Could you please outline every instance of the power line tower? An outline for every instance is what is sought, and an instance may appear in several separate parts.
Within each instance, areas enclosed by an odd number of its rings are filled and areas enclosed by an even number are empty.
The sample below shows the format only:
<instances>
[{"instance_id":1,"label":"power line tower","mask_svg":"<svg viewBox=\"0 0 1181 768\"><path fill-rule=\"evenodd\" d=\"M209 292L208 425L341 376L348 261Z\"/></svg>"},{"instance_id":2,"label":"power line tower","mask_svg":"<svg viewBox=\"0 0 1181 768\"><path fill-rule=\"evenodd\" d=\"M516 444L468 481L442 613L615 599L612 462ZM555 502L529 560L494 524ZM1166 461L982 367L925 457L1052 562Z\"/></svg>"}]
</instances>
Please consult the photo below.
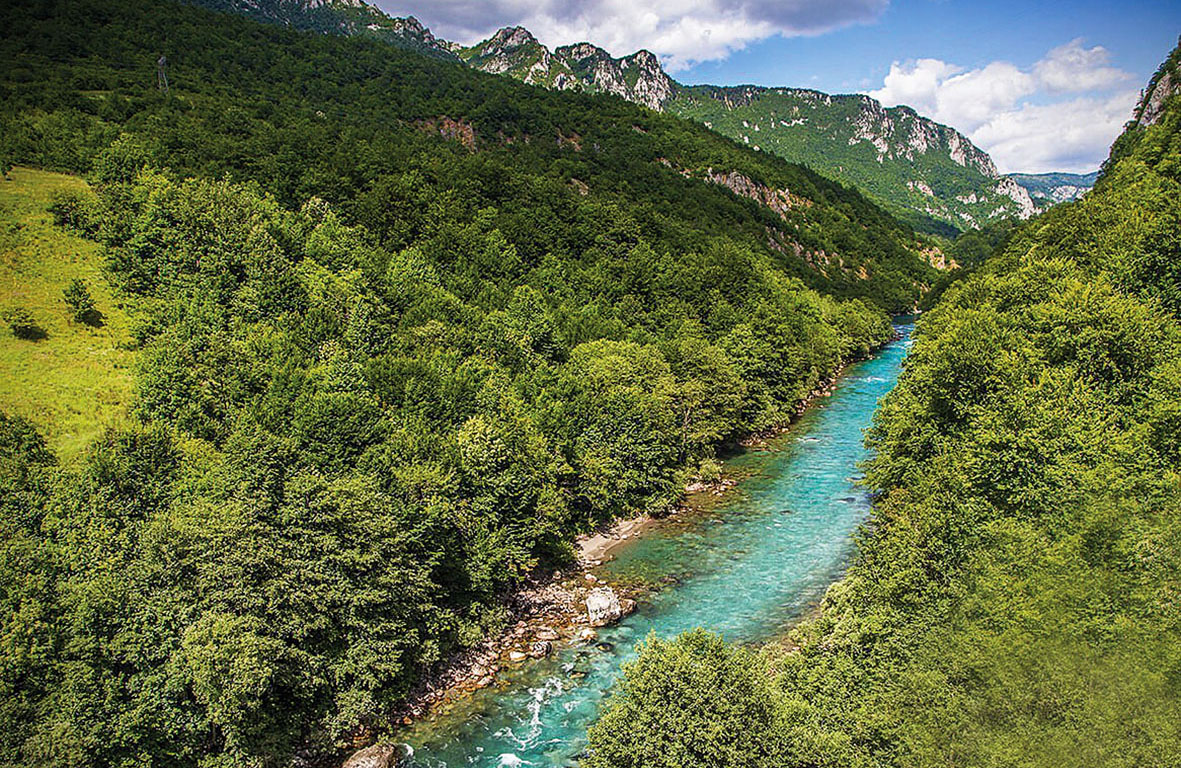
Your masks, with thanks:
<instances>
[{"instance_id":1,"label":"power line tower","mask_svg":"<svg viewBox=\"0 0 1181 768\"><path fill-rule=\"evenodd\" d=\"M166 55L161 55L157 62L158 88L166 94L169 94L169 87L166 70L167 64Z\"/></svg>"}]
</instances>

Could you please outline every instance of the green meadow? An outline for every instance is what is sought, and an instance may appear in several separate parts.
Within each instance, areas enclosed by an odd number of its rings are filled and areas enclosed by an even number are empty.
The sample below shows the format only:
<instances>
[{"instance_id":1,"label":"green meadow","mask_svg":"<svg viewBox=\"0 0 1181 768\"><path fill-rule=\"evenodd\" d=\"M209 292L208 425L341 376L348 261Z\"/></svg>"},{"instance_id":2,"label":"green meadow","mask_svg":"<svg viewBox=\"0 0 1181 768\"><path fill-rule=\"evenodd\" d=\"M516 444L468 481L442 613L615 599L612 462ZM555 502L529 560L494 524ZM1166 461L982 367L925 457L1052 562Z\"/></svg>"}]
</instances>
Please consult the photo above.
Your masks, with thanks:
<instances>
[{"instance_id":1,"label":"green meadow","mask_svg":"<svg viewBox=\"0 0 1181 768\"><path fill-rule=\"evenodd\" d=\"M57 194L85 189L85 182L73 176L17 167L0 184L0 313L7 317L17 307L28 311L43 335L35 339L19 339L5 323L0 339L0 411L27 418L39 428L56 454L67 460L79 453L103 428L124 418L133 391L133 354L127 313L115 302L102 270L102 247L55 225L49 208ZM74 321L62 293L74 278L85 282L102 317L100 326Z\"/></svg>"}]
</instances>

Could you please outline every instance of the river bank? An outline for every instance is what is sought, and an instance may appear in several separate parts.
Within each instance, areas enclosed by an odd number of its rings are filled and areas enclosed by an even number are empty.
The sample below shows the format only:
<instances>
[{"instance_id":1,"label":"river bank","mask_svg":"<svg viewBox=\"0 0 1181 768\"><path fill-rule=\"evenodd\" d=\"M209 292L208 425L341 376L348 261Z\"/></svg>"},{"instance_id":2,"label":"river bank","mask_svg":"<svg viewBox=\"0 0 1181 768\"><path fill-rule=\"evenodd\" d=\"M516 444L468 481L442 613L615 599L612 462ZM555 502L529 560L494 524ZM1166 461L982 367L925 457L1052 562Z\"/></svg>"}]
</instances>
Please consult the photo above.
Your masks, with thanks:
<instances>
[{"instance_id":1,"label":"river bank","mask_svg":"<svg viewBox=\"0 0 1181 768\"><path fill-rule=\"evenodd\" d=\"M406 764L421 768L523 764L562 766L577 762L587 732L626 662L635 657L638 644L651 634L666 638L700 626L738 642L762 645L815 607L831 583L840 578L854 549L852 535L870 512L870 499L857 483L857 467L868 455L862 438L880 397L895 384L908 344L887 344L877 355L842 370L834 391L831 380L818 384L808 394L813 406L794 419L791 433L775 430L720 455L726 480L738 480L738 489L703 487L667 518L624 521L579 541L582 558L570 572L544 574L538 622L523 614L508 627L509 650L482 646L480 650L497 652L469 660L486 668L486 686L435 691L439 701L385 737L412 745L416 754ZM606 582L637 601L636 612L589 635L583 599ZM534 636L551 631L561 639L549 643L547 656L526 660ZM553 601L575 608L579 617L566 619L548 610Z\"/></svg>"},{"instance_id":2,"label":"river bank","mask_svg":"<svg viewBox=\"0 0 1181 768\"><path fill-rule=\"evenodd\" d=\"M510 618L503 632L455 655L426 676L393 716L393 722L406 727L421 719L445 714L454 704L478 690L502 684L502 673L547 656L560 648L575 645L592 645L598 640L598 630L590 625L586 601L592 590L610 589L619 600L621 618L628 614L660 584L613 581L604 577L600 566L611 560L616 550L631 541L716 503L738 484L738 479L724 475L712 483L696 478L687 484L679 502L666 514L659 517L645 515L617 520L605 529L580 536L575 542L575 560L569 567L544 574L537 574L504 600L503 605ZM732 453L765 448L773 439L786 433L813 405L832 395L847 367L871 356L902 337L896 332L893 337L864 355L846 359L794 406L787 421L768 430L748 435L723 450ZM375 734L362 731L354 743L358 748L370 742Z\"/></svg>"}]
</instances>

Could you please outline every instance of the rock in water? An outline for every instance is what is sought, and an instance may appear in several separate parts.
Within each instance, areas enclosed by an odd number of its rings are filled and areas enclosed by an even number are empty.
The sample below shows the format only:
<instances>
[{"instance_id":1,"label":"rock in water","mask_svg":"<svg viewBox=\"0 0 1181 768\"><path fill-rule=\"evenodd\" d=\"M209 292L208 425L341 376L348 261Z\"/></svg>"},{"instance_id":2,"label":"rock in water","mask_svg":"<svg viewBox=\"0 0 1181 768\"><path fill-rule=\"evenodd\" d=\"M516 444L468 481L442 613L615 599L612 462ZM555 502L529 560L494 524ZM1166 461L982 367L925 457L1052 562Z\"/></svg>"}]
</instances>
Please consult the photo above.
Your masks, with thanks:
<instances>
[{"instance_id":1,"label":"rock in water","mask_svg":"<svg viewBox=\"0 0 1181 768\"><path fill-rule=\"evenodd\" d=\"M376 744L356 752L345 761L342 768L395 768L413 755L413 749L407 744Z\"/></svg>"},{"instance_id":2,"label":"rock in water","mask_svg":"<svg viewBox=\"0 0 1181 768\"><path fill-rule=\"evenodd\" d=\"M587 596L586 602L589 624L593 627L600 627L608 625L622 617L623 611L618 597L611 587L600 587L590 590Z\"/></svg>"},{"instance_id":3,"label":"rock in water","mask_svg":"<svg viewBox=\"0 0 1181 768\"><path fill-rule=\"evenodd\" d=\"M538 640L530 646L529 654L532 658L539 659L549 655L553 648L552 642L547 640Z\"/></svg>"}]
</instances>

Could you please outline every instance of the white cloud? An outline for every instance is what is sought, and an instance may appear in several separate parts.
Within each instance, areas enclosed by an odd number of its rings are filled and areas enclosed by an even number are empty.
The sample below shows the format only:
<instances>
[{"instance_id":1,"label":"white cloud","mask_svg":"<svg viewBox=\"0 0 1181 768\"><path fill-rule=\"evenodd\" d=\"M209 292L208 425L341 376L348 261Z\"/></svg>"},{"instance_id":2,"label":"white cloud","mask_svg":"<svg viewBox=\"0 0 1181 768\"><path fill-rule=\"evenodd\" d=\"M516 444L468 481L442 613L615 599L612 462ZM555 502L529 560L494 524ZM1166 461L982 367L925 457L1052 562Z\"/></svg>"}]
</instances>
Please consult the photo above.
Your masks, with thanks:
<instances>
[{"instance_id":1,"label":"white cloud","mask_svg":"<svg viewBox=\"0 0 1181 768\"><path fill-rule=\"evenodd\" d=\"M520 25L529 29L540 41L551 47L583 41L593 42L620 57L644 47L658 54L666 68L675 72L699 62L721 59L751 42L777 35L790 36L813 35L852 24L871 21L883 11L889 0L665 0L660 4L621 0L436 0L417 8L413 2L393 6L393 0L378 0L378 5L395 16L413 13L439 37L467 44L487 38L503 25Z\"/></svg>"},{"instance_id":2,"label":"white cloud","mask_svg":"<svg viewBox=\"0 0 1181 768\"><path fill-rule=\"evenodd\" d=\"M1084 97L1043 105L1023 104L1019 108L999 113L972 133L970 139L991 154L1002 172L1047 172L1052 171L1085 172L1096 169L1106 157L1112 141L1119 135L1130 116L1139 94L1137 90L1125 90L1103 97Z\"/></svg>"},{"instance_id":3,"label":"white cloud","mask_svg":"<svg viewBox=\"0 0 1181 768\"><path fill-rule=\"evenodd\" d=\"M971 71L936 58L893 63L880 88L868 93L887 106L906 104L936 121L956 127L992 156L1001 172L1092 171L1106 156L1108 148L1131 114L1138 92L1124 86L1133 76L1109 65L1109 53L1101 46L1085 49L1080 38L1053 49L1031 67L1024 70L1006 61L995 61Z\"/></svg>"},{"instance_id":4,"label":"white cloud","mask_svg":"<svg viewBox=\"0 0 1181 768\"><path fill-rule=\"evenodd\" d=\"M1133 76L1109 65L1109 52L1101 46L1083 49L1081 37L1052 50L1032 68L1034 75L1047 90L1055 92L1083 92L1109 88L1126 82Z\"/></svg>"}]
</instances>

